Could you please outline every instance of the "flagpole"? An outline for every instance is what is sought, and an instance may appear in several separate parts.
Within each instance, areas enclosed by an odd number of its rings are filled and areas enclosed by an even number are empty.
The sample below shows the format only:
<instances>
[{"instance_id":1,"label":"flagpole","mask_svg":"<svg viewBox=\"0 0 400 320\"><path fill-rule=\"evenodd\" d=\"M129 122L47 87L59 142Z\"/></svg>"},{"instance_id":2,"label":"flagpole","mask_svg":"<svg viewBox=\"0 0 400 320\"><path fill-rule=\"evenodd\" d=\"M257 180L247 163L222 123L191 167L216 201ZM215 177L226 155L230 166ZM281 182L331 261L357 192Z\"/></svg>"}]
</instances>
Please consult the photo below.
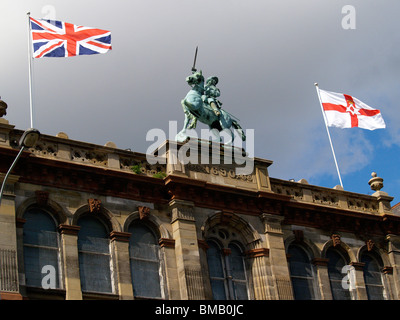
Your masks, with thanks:
<instances>
[{"instance_id":1,"label":"flagpole","mask_svg":"<svg viewBox=\"0 0 400 320\"><path fill-rule=\"evenodd\" d=\"M32 86L33 86L32 76L33 72L32 63L32 50L31 33L30 12L27 13L28 19L28 53L29 73L29 88L30 108L30 122L31 128L34 128L33 119L33 90Z\"/></svg>"},{"instance_id":2,"label":"flagpole","mask_svg":"<svg viewBox=\"0 0 400 320\"><path fill-rule=\"evenodd\" d=\"M319 90L318 83L313 84L315 85L317 92L318 97L319 99L320 105L324 120L331 148L333 156L337 171L340 183L343 189L343 185L339 169L335 154L334 150L333 145L328 127L325 113L324 112L321 99Z\"/></svg>"}]
</instances>

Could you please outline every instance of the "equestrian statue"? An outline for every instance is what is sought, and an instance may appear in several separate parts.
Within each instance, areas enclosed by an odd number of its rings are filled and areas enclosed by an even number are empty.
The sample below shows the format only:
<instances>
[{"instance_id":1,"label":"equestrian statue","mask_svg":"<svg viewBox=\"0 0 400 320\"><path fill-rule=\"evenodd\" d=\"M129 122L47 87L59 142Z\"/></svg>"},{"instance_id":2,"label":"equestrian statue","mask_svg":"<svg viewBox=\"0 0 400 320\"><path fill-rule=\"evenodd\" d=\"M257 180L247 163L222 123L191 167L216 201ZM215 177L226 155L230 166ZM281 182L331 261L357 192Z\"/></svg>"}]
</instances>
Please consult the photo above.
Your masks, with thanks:
<instances>
[{"instance_id":1,"label":"equestrian statue","mask_svg":"<svg viewBox=\"0 0 400 320\"><path fill-rule=\"evenodd\" d=\"M196 47L195 61L192 70L192 74L186 78L186 82L191 86L191 90L187 94L185 98L181 102L185 116L183 128L176 136L176 140L180 142L185 142L189 137L187 130L196 128L197 120L209 126L210 130L213 134L215 142L222 142L221 132L224 132L227 138L224 142L225 145L232 145L234 140L234 130L236 130L243 141L245 141L246 137L236 118L221 107L222 103L217 99L220 95L220 91L216 86L218 82L218 78L214 76L209 78L205 81L202 71L196 71L195 66L197 51Z\"/></svg>"}]
</instances>

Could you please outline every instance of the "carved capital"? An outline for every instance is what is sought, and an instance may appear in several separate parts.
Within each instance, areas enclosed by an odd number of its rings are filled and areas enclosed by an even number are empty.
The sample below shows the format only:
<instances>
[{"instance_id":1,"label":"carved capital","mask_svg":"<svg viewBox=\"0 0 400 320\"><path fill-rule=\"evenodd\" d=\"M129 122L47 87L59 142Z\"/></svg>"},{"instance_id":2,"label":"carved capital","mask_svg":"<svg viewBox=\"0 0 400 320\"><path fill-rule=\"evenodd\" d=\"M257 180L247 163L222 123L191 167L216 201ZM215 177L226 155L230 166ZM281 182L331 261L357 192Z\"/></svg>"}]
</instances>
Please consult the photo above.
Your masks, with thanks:
<instances>
[{"instance_id":1,"label":"carved capital","mask_svg":"<svg viewBox=\"0 0 400 320\"><path fill-rule=\"evenodd\" d=\"M351 266L355 268L355 270L357 270L362 271L365 265L365 263L359 262L351 262L350 265Z\"/></svg>"},{"instance_id":2,"label":"carved capital","mask_svg":"<svg viewBox=\"0 0 400 320\"><path fill-rule=\"evenodd\" d=\"M78 235L79 229L80 231L80 226L72 225L60 224L58 228L61 234L74 235Z\"/></svg>"},{"instance_id":3,"label":"carved capital","mask_svg":"<svg viewBox=\"0 0 400 320\"><path fill-rule=\"evenodd\" d=\"M327 266L329 261L329 259L325 258L314 258L312 261L313 264L317 266Z\"/></svg>"},{"instance_id":4,"label":"carved capital","mask_svg":"<svg viewBox=\"0 0 400 320\"><path fill-rule=\"evenodd\" d=\"M159 243L160 246L163 247L175 248L175 239L165 238L160 238Z\"/></svg>"},{"instance_id":5,"label":"carved capital","mask_svg":"<svg viewBox=\"0 0 400 320\"><path fill-rule=\"evenodd\" d=\"M265 248L256 248L258 249L254 249L246 251L245 254L247 258L267 257L269 256L269 249Z\"/></svg>"},{"instance_id":6,"label":"carved capital","mask_svg":"<svg viewBox=\"0 0 400 320\"><path fill-rule=\"evenodd\" d=\"M112 231L110 234L110 240L114 240L124 242L129 242L129 241L131 234L132 233L122 232Z\"/></svg>"},{"instance_id":7,"label":"carved capital","mask_svg":"<svg viewBox=\"0 0 400 320\"><path fill-rule=\"evenodd\" d=\"M393 267L388 266L384 266L386 267L383 267L381 271L383 272L381 273L388 274L393 274Z\"/></svg>"}]
</instances>

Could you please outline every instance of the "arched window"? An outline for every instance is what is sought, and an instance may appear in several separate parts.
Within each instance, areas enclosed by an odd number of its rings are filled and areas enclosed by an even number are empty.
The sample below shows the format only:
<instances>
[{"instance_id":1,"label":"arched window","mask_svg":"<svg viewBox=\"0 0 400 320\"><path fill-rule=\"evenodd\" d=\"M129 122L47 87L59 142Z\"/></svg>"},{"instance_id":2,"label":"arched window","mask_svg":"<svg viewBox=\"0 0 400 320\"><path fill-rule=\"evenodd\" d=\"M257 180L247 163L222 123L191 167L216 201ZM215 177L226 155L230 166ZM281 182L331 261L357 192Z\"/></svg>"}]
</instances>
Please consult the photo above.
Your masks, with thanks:
<instances>
[{"instance_id":1,"label":"arched window","mask_svg":"<svg viewBox=\"0 0 400 320\"><path fill-rule=\"evenodd\" d=\"M348 270L344 267L348 264L342 253L330 246L326 253L326 257L329 259L328 264L328 273L330 281L332 296L334 300L350 300L351 298L349 288L350 286L344 288L342 281L347 275Z\"/></svg>"},{"instance_id":2,"label":"arched window","mask_svg":"<svg viewBox=\"0 0 400 320\"><path fill-rule=\"evenodd\" d=\"M367 294L369 300L385 300L385 293L383 284L382 279L382 275L381 271L383 267L382 261L380 257L372 252L364 252L361 257L361 262L365 263L364 270L364 278Z\"/></svg>"},{"instance_id":3,"label":"arched window","mask_svg":"<svg viewBox=\"0 0 400 320\"><path fill-rule=\"evenodd\" d=\"M47 274L50 269L55 276L55 281L48 281L55 288L60 288L61 284L60 278L59 255L59 236L57 229L56 222L51 215L41 208L33 207L27 210L24 214L25 223L23 229L23 235L25 278L26 286L42 287L42 283L43 277ZM46 288L48 283L46 283Z\"/></svg>"},{"instance_id":4,"label":"arched window","mask_svg":"<svg viewBox=\"0 0 400 320\"><path fill-rule=\"evenodd\" d=\"M86 215L79 218L78 223L80 230L78 234L78 242L79 262L81 285L82 291L106 293L113 293L113 288L111 276L111 264L109 242L109 232L106 226L97 217Z\"/></svg>"},{"instance_id":5,"label":"arched window","mask_svg":"<svg viewBox=\"0 0 400 320\"><path fill-rule=\"evenodd\" d=\"M209 247L207 251L207 257L211 286L214 300L226 300L227 298L226 291L227 293L226 278L224 267L223 258L221 253L221 249L217 243L213 241L208 241Z\"/></svg>"},{"instance_id":6,"label":"arched window","mask_svg":"<svg viewBox=\"0 0 400 320\"><path fill-rule=\"evenodd\" d=\"M291 244L288 249L289 259L289 265L291 278L294 294L295 299L300 300L311 300L316 298L315 295L314 282L313 271L309 256L305 250L300 245Z\"/></svg>"},{"instance_id":7,"label":"arched window","mask_svg":"<svg viewBox=\"0 0 400 320\"><path fill-rule=\"evenodd\" d=\"M229 266L231 271L230 273L232 278L233 292L234 296L234 300L243 300L248 299L247 288L247 283L245 270L245 266L243 257L243 253L241 249L238 245L234 243L230 243L228 247L232 252L227 256L228 258Z\"/></svg>"},{"instance_id":8,"label":"arched window","mask_svg":"<svg viewBox=\"0 0 400 320\"><path fill-rule=\"evenodd\" d=\"M129 247L131 272L134 295L137 297L156 298L162 298L161 285L161 279L160 275L161 271L160 256L158 238L151 228L142 223L132 223L127 231L131 233Z\"/></svg>"},{"instance_id":9,"label":"arched window","mask_svg":"<svg viewBox=\"0 0 400 320\"><path fill-rule=\"evenodd\" d=\"M229 243L228 248L224 249L216 242L210 239L208 242L209 247L207 251L207 257L211 286L214 300L248 300L248 291L243 252L239 246L235 243Z\"/></svg>"}]
</instances>

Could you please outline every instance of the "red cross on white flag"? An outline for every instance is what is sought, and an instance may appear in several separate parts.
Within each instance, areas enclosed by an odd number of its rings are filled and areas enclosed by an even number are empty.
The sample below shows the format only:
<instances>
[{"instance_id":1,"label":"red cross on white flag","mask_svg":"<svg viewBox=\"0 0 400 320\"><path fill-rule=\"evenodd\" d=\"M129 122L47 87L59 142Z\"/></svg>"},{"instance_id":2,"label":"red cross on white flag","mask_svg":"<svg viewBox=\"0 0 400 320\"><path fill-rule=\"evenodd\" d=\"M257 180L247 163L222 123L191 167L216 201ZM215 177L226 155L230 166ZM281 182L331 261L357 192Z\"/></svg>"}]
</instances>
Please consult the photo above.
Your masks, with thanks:
<instances>
[{"instance_id":1,"label":"red cross on white flag","mask_svg":"<svg viewBox=\"0 0 400 320\"><path fill-rule=\"evenodd\" d=\"M386 127L385 123L380 112L380 110L374 109L352 96L344 94L325 91L319 89L321 102L325 115L327 126L330 126L342 128L348 128L357 127L370 130L373 130Z\"/></svg>"}]
</instances>

